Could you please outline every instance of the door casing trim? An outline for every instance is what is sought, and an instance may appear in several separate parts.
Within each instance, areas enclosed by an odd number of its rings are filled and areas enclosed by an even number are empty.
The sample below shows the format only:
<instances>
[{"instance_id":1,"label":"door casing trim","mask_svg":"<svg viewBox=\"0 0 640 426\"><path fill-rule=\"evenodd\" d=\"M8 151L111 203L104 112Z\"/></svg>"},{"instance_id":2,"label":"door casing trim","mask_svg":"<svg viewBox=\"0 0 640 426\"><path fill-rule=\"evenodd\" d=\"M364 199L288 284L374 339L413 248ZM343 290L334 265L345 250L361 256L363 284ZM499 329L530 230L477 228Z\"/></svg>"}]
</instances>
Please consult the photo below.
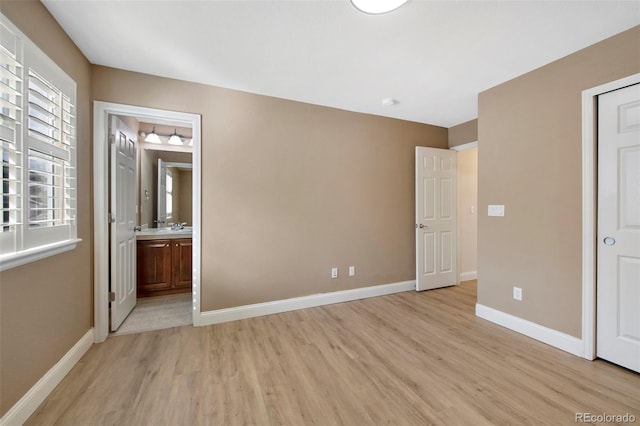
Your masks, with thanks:
<instances>
[{"instance_id":1,"label":"door casing trim","mask_svg":"<svg viewBox=\"0 0 640 426\"><path fill-rule=\"evenodd\" d=\"M191 127L193 132L193 150L192 154L193 170L193 288L192 315L194 327L200 324L200 319L201 229L201 116L197 114L172 111L107 102L94 101L93 116L93 227L94 249L94 342L99 343L105 341L109 333L109 310L108 306L109 276L108 191L108 115L127 115L139 118L159 119L181 124L185 127Z\"/></svg>"},{"instance_id":2,"label":"door casing trim","mask_svg":"<svg viewBox=\"0 0 640 426\"><path fill-rule=\"evenodd\" d=\"M626 87L640 82L640 73L639 73L582 91L582 325L583 357L592 360L596 358L596 273L597 203L597 167L596 162L597 156L596 111L597 113L596 97L601 94Z\"/></svg>"}]
</instances>

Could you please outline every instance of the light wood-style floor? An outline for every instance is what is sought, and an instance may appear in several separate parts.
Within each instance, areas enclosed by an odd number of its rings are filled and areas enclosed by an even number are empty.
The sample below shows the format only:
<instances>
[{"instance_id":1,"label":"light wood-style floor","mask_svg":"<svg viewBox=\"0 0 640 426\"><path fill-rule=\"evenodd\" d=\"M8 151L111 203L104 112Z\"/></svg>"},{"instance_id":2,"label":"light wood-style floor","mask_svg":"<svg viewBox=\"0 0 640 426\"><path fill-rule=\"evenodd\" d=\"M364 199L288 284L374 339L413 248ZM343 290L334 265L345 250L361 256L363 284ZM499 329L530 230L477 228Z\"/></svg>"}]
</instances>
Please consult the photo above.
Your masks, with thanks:
<instances>
[{"instance_id":1,"label":"light wood-style floor","mask_svg":"<svg viewBox=\"0 0 640 426\"><path fill-rule=\"evenodd\" d=\"M640 423L640 375L603 361L586 361L475 317L475 281L456 287L420 293L411 292L204 327L181 327L110 338L104 344L95 344L29 420L27 425L339 425L392 425L574 424L576 411L597 414L633 414Z\"/></svg>"}]
</instances>

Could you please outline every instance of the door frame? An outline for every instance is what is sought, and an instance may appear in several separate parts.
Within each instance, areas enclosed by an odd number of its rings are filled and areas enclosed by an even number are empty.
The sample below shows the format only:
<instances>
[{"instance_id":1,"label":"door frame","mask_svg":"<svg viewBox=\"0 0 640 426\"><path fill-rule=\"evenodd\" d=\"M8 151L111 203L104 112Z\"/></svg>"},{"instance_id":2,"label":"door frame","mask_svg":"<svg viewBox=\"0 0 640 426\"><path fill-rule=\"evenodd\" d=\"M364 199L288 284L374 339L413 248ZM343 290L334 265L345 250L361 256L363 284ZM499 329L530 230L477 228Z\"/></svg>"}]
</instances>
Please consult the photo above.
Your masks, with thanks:
<instances>
[{"instance_id":1,"label":"door frame","mask_svg":"<svg viewBox=\"0 0 640 426\"><path fill-rule=\"evenodd\" d=\"M192 153L193 165L193 260L192 317L194 326L200 325L201 250L201 115L107 102L93 101L93 198L94 278L94 343L105 342L109 332L109 278L109 269L108 196L109 181L108 154L108 115L121 115L164 120L174 123L179 123L185 127L191 127L193 132L193 149Z\"/></svg>"},{"instance_id":2,"label":"door frame","mask_svg":"<svg viewBox=\"0 0 640 426\"><path fill-rule=\"evenodd\" d=\"M596 359L596 285L596 269L597 207L597 112L596 97L604 93L620 89L640 82L640 73L626 77L582 91L582 324L583 358L591 360Z\"/></svg>"},{"instance_id":3,"label":"door frame","mask_svg":"<svg viewBox=\"0 0 640 426\"><path fill-rule=\"evenodd\" d=\"M460 241L461 237L460 226L460 222L459 217L460 213L459 204L457 207L457 212L458 216L457 221L457 264L458 268L457 279L457 284L461 284L461 271L460 267L461 253L461 246ZM458 152L465 151L470 149L479 148L478 140L451 147L448 149ZM477 263L476 266L476 270L472 277L474 278L466 278L469 280L473 279L477 280ZM477 230L478 206L476 202L476 232ZM458 204L460 200L459 194L457 192L456 204ZM457 191L459 192L459 179L457 179ZM477 174L476 172L476 184L478 183ZM458 166L455 172L458 173ZM476 252L477 254L477 247Z\"/></svg>"}]
</instances>

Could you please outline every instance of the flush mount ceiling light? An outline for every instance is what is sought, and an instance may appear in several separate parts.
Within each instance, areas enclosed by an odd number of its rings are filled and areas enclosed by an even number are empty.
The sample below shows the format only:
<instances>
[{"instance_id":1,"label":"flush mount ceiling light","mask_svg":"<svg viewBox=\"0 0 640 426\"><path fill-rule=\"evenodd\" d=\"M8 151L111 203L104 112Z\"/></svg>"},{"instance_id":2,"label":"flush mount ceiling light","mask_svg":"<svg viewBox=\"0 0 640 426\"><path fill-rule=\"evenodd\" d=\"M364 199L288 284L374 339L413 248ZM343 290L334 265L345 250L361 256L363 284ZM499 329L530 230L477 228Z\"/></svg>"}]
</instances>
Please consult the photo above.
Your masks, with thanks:
<instances>
[{"instance_id":1,"label":"flush mount ceiling light","mask_svg":"<svg viewBox=\"0 0 640 426\"><path fill-rule=\"evenodd\" d=\"M161 141L159 137L155 131L155 127L154 126L152 132L148 134L145 138L145 142L156 144L161 144Z\"/></svg>"},{"instance_id":2,"label":"flush mount ceiling light","mask_svg":"<svg viewBox=\"0 0 640 426\"><path fill-rule=\"evenodd\" d=\"M399 101L395 99L391 98L385 98L380 102L385 106L393 106L399 103Z\"/></svg>"},{"instance_id":3,"label":"flush mount ceiling light","mask_svg":"<svg viewBox=\"0 0 640 426\"><path fill-rule=\"evenodd\" d=\"M168 141L168 144L175 145L183 145L183 142L180 136L177 133L175 128L174 131L174 132L170 137Z\"/></svg>"},{"instance_id":4,"label":"flush mount ceiling light","mask_svg":"<svg viewBox=\"0 0 640 426\"><path fill-rule=\"evenodd\" d=\"M408 0L351 0L352 5L362 12L370 14L381 14L393 11L403 5Z\"/></svg>"}]
</instances>

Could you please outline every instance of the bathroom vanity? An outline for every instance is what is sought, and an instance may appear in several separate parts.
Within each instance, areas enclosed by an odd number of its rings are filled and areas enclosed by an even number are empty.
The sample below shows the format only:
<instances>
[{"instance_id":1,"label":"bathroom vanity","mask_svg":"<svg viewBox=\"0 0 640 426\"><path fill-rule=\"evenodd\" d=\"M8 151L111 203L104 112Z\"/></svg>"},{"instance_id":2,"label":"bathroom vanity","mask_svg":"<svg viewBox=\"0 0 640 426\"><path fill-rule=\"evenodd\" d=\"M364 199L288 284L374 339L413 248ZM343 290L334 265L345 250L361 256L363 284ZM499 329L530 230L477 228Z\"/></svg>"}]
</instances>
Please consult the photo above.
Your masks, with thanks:
<instances>
[{"instance_id":1,"label":"bathroom vanity","mask_svg":"<svg viewBox=\"0 0 640 426\"><path fill-rule=\"evenodd\" d=\"M173 230L169 228L154 228L137 232L137 293L138 297L158 296L181 293L188 293L192 291L192 228Z\"/></svg>"}]
</instances>

